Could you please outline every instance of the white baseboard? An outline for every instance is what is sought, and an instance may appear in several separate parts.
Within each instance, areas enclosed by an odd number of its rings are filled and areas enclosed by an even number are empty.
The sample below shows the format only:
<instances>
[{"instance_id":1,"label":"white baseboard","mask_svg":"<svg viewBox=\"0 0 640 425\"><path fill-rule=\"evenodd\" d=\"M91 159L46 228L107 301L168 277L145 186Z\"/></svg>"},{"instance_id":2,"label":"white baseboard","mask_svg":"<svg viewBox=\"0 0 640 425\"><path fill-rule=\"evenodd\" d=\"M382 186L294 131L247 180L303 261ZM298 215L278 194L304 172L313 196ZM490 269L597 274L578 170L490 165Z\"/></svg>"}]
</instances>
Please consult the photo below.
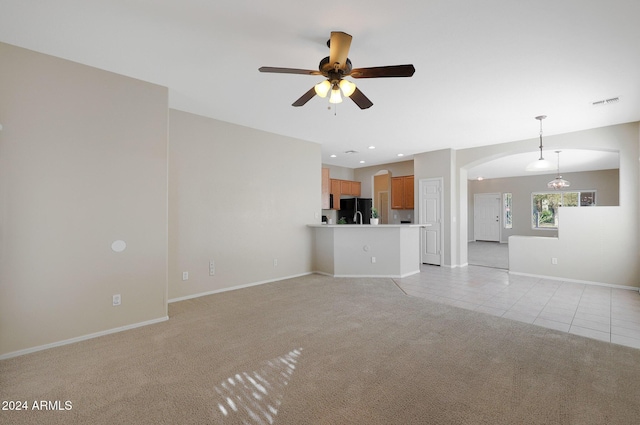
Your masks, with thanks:
<instances>
[{"instance_id":1,"label":"white baseboard","mask_svg":"<svg viewBox=\"0 0 640 425\"><path fill-rule=\"evenodd\" d=\"M170 303L182 301L225 292L260 285L274 282L303 276L312 274L315 272L306 272L300 274L282 277L261 281L244 284L231 287L214 290L170 299L167 301Z\"/></svg>"},{"instance_id":2,"label":"white baseboard","mask_svg":"<svg viewBox=\"0 0 640 425\"><path fill-rule=\"evenodd\" d=\"M383 275L377 274L333 274L324 272L320 272L316 271L312 273L316 274L320 274L324 276L334 277L339 278L374 278L379 277L385 279L400 279L414 275L420 273L420 269L414 270L407 273L399 274L387 274Z\"/></svg>"},{"instance_id":3,"label":"white baseboard","mask_svg":"<svg viewBox=\"0 0 640 425\"><path fill-rule=\"evenodd\" d=\"M0 355L0 360L2 360L27 354L52 348L70 344L107 335L157 323L165 321L169 319L168 315L163 317L159 318L123 326L102 331L81 336L43 345L26 349L16 351Z\"/></svg>"},{"instance_id":4,"label":"white baseboard","mask_svg":"<svg viewBox=\"0 0 640 425\"><path fill-rule=\"evenodd\" d=\"M602 286L617 289L622 289L627 290L640 291L640 288L632 286L624 285L611 284L603 282L590 281L575 279L553 276L541 275L525 273L518 272L514 272L509 270L508 273L510 274L530 277L541 278L550 280L567 282L585 284L598 286Z\"/></svg>"}]
</instances>

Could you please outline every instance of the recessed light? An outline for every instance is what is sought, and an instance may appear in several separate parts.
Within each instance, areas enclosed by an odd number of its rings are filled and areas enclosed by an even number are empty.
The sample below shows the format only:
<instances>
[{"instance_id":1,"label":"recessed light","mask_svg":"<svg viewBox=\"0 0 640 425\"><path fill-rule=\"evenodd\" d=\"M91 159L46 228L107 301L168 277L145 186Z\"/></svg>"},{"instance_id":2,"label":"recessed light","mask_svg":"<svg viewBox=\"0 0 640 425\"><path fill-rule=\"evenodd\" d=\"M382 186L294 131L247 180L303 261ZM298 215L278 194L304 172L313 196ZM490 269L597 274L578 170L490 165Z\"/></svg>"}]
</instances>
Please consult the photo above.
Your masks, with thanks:
<instances>
[{"instance_id":1,"label":"recessed light","mask_svg":"<svg viewBox=\"0 0 640 425\"><path fill-rule=\"evenodd\" d=\"M399 157L401 157L405 155L401 153L400 153L396 155Z\"/></svg>"},{"instance_id":2,"label":"recessed light","mask_svg":"<svg viewBox=\"0 0 640 425\"><path fill-rule=\"evenodd\" d=\"M334 154L333 154L329 156L332 158L334 158L338 156Z\"/></svg>"},{"instance_id":3,"label":"recessed light","mask_svg":"<svg viewBox=\"0 0 640 425\"><path fill-rule=\"evenodd\" d=\"M484 180L484 178L480 176L480 177L477 178L478 181L480 181Z\"/></svg>"},{"instance_id":4,"label":"recessed light","mask_svg":"<svg viewBox=\"0 0 640 425\"><path fill-rule=\"evenodd\" d=\"M361 165L362 164L366 162L363 160L360 161Z\"/></svg>"},{"instance_id":5,"label":"recessed light","mask_svg":"<svg viewBox=\"0 0 640 425\"><path fill-rule=\"evenodd\" d=\"M374 148L375 150L375 146L369 146L369 149L373 150Z\"/></svg>"}]
</instances>

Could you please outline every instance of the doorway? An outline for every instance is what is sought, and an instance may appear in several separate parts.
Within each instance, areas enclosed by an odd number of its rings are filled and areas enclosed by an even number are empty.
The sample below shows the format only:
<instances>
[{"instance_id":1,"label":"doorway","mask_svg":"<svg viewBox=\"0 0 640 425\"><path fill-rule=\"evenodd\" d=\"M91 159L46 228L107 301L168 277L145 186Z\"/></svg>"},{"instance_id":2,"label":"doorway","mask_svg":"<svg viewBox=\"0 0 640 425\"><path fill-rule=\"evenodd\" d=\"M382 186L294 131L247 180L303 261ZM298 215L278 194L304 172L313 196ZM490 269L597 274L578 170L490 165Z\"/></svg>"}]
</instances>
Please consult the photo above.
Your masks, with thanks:
<instances>
[{"instance_id":1,"label":"doorway","mask_svg":"<svg viewBox=\"0 0 640 425\"><path fill-rule=\"evenodd\" d=\"M389 191L381 191L377 193L377 207L379 214L380 224L389 224Z\"/></svg>"},{"instance_id":2,"label":"doorway","mask_svg":"<svg viewBox=\"0 0 640 425\"><path fill-rule=\"evenodd\" d=\"M391 173L387 170L379 170L373 177L373 205L377 208L379 215L379 224L389 224L391 215L390 204Z\"/></svg>"},{"instance_id":3,"label":"doorway","mask_svg":"<svg viewBox=\"0 0 640 425\"><path fill-rule=\"evenodd\" d=\"M420 224L424 224L428 226L421 229L421 262L425 264L442 265L442 238L443 196L442 192L443 178L435 178L431 179L421 179L419 182Z\"/></svg>"},{"instance_id":4,"label":"doorway","mask_svg":"<svg viewBox=\"0 0 640 425\"><path fill-rule=\"evenodd\" d=\"M501 193L483 193L479 194L474 194L474 241L485 241L500 242L500 229L501 203Z\"/></svg>"}]
</instances>

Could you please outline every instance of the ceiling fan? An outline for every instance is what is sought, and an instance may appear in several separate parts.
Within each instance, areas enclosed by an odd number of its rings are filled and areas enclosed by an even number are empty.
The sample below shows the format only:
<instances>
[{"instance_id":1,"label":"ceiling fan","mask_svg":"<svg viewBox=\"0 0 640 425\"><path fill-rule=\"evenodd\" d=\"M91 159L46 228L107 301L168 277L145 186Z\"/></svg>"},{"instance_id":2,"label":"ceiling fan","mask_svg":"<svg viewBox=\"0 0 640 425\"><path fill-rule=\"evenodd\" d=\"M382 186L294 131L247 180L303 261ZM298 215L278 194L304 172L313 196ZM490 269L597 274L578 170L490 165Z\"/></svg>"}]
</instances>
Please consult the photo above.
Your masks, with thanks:
<instances>
[{"instance_id":1,"label":"ceiling fan","mask_svg":"<svg viewBox=\"0 0 640 425\"><path fill-rule=\"evenodd\" d=\"M343 78L348 76L355 78L407 77L411 77L415 71L413 64L362 68L352 68L352 63L348 57L352 36L343 32L331 32L331 37L327 43L330 49L330 54L319 62L319 71L291 68L269 67L260 67L259 72L314 75L323 75L326 79L313 87L291 105L297 107L302 106L317 94L324 99L331 90L329 103L342 103L341 91L344 96L350 97L362 110L370 107L374 104L357 88L355 84Z\"/></svg>"}]
</instances>

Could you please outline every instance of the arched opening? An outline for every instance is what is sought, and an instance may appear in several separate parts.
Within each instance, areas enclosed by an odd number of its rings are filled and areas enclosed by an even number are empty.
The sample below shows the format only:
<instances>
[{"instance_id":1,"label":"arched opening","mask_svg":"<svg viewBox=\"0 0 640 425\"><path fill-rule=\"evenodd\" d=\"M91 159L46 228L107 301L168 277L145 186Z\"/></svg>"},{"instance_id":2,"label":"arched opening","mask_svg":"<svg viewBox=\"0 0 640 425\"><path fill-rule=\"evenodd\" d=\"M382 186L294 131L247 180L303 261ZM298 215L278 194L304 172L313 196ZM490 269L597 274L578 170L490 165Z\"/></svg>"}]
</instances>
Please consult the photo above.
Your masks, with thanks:
<instances>
[{"instance_id":1,"label":"arched opening","mask_svg":"<svg viewBox=\"0 0 640 425\"><path fill-rule=\"evenodd\" d=\"M559 174L557 168L534 172L525 171L527 163L536 159L537 154L514 152L477 159L460 169L461 191L466 187L465 199L467 208L461 211L461 220L466 219L465 229L461 228L461 232L466 231L466 242L461 237L460 258L466 258L468 264L487 265L484 259L473 258L477 246L472 247L468 244L488 246L492 249L496 249L491 243L476 243L477 228L478 206L475 201L496 193L501 197L502 203L499 219L500 232L499 243L506 245L510 236L558 237L558 225L542 226L536 223L535 217L539 212L534 203L535 197L554 196L563 199L580 199L576 203L561 202L557 205L567 207L620 206L620 184L619 179L620 155L617 150L579 149L569 147L561 149L560 174L572 183L570 187L556 191L547 187L547 183L552 180ZM551 149L545 153L545 157L555 163L555 151ZM497 256L479 252L480 257L496 258ZM589 199L582 203L582 198Z\"/></svg>"}]
</instances>

